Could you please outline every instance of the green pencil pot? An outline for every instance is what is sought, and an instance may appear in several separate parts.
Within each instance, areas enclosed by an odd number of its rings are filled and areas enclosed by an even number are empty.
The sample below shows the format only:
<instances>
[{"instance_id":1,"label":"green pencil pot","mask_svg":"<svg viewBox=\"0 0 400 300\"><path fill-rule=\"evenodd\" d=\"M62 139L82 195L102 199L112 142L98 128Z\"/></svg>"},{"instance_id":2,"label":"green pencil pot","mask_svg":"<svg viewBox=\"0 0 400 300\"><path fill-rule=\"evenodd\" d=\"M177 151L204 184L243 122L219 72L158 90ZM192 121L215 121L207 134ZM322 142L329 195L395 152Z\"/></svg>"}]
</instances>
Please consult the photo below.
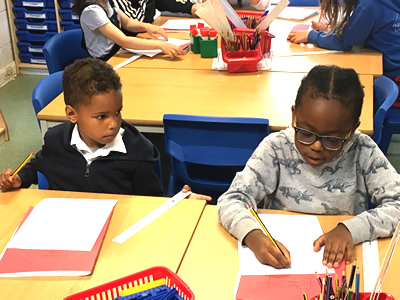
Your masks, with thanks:
<instances>
[{"instance_id":1,"label":"green pencil pot","mask_svg":"<svg viewBox=\"0 0 400 300\"><path fill-rule=\"evenodd\" d=\"M200 36L196 36L190 35L191 45L191 50L192 52L197 54L200 53L200 42L201 38Z\"/></svg>"},{"instance_id":2,"label":"green pencil pot","mask_svg":"<svg viewBox=\"0 0 400 300\"><path fill-rule=\"evenodd\" d=\"M217 38L210 40L200 40L200 49L201 57L204 58L214 58L218 56Z\"/></svg>"}]
</instances>

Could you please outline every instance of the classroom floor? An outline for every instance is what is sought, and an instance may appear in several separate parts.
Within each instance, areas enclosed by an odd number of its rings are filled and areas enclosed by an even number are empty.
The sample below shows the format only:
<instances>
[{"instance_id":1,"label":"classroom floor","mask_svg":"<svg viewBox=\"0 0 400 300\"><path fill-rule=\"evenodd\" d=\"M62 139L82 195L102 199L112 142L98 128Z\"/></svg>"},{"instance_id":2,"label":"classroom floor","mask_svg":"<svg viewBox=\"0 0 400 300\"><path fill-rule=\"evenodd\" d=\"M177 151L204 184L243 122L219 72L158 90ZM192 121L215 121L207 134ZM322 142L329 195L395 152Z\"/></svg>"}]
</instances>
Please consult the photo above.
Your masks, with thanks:
<instances>
[{"instance_id":1,"label":"classroom floor","mask_svg":"<svg viewBox=\"0 0 400 300\"><path fill-rule=\"evenodd\" d=\"M10 141L6 142L0 146L0 171L8 167L13 169L17 168L30 152L37 152L41 147L41 134L31 102L31 95L35 85L44 77L39 75L20 75L14 80L0 88L0 105L7 123L9 131ZM387 156L398 172L400 171L400 135L395 135L392 139ZM162 153L163 151L163 138L158 135L148 136ZM161 159L166 164L163 173L164 188L166 188L168 172L168 158L164 153Z\"/></svg>"}]
</instances>

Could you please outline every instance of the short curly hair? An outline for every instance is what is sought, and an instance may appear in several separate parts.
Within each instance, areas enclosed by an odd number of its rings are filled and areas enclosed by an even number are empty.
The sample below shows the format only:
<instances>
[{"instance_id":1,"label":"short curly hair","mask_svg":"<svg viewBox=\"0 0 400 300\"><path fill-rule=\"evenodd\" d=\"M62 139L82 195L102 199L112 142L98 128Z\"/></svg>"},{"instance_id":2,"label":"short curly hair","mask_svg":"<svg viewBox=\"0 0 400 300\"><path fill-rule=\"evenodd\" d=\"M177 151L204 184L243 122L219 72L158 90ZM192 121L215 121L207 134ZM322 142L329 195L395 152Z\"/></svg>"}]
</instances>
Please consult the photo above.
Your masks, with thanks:
<instances>
[{"instance_id":1,"label":"short curly hair","mask_svg":"<svg viewBox=\"0 0 400 300\"><path fill-rule=\"evenodd\" d=\"M74 63L66 67L64 71L62 83L64 92L64 100L66 105L70 105L75 109L82 105L86 105L90 104L92 96L104 93L121 90L122 87L119 75L115 72L111 66L105 62L94 58L77 59Z\"/></svg>"}]
</instances>

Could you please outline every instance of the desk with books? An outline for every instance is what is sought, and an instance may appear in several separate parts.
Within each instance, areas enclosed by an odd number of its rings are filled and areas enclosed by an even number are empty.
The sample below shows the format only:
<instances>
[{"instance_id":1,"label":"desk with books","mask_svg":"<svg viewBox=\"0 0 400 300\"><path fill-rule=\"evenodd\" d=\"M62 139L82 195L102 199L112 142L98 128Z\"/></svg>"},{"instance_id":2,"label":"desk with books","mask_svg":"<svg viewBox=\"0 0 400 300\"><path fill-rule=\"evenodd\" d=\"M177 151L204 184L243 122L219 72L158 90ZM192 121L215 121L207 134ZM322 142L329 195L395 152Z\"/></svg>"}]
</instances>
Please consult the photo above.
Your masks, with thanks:
<instances>
[{"instance_id":1,"label":"desk with books","mask_svg":"<svg viewBox=\"0 0 400 300\"><path fill-rule=\"evenodd\" d=\"M185 200L169 210L122 244L111 241L118 235L166 201L165 198L89 193L82 193L58 191L50 191L30 189L22 189L14 192L0 193L0 219L2 220L0 228L0 248L3 249L22 220L29 207L35 205L45 198L76 198L99 199L114 199L118 200L114 210L95 265L92 275L79 277L36 277L14 278L0 278L0 293L2 299L62 299L67 296L154 266L164 266L176 273L205 204L203 200Z\"/></svg>"},{"instance_id":2,"label":"desk with books","mask_svg":"<svg viewBox=\"0 0 400 300\"><path fill-rule=\"evenodd\" d=\"M239 269L238 250L238 242L218 223L216 207L207 205L205 209L178 272L178 276L188 284L196 296L196 299L218 300L233 299L234 287ZM400 265L400 248L397 248L395 252L387 274L383 283L382 291L393 295L395 299L400 299L400 287L398 283L397 270ZM318 218L323 231L330 231L341 220L351 218L348 216L336 216L320 215ZM357 260L357 264L360 268L361 280L361 286L360 291L363 291L363 264L362 245L356 245L354 255ZM385 253L390 241L389 237L388 239L382 239L378 241L380 262L383 260ZM288 212L273 210L261 210L262 213L269 213L292 214ZM350 269L351 265L346 266L346 273L350 275Z\"/></svg>"}]
</instances>

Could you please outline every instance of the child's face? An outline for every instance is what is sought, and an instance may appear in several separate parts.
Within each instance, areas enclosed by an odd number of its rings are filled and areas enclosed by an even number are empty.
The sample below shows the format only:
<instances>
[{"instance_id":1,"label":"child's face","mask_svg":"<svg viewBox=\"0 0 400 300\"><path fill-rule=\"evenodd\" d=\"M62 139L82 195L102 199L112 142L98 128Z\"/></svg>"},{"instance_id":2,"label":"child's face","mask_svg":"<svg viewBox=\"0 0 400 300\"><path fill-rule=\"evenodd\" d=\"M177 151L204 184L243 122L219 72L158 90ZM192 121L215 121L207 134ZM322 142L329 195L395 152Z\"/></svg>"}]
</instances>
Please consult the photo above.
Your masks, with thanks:
<instances>
[{"instance_id":1,"label":"child's face","mask_svg":"<svg viewBox=\"0 0 400 300\"><path fill-rule=\"evenodd\" d=\"M353 111L344 107L341 103L335 100L314 99L304 96L301 105L296 110L294 106L292 108L292 126L307 130L318 135L351 139L352 135L357 127L352 115ZM313 166L319 166L332 160L340 153L344 143L337 143L337 141L333 144L341 144L337 150L329 150L324 147L320 139L317 138L312 144L307 145L299 141L299 133L296 133L295 143L296 147L307 163ZM324 144L329 146L328 142Z\"/></svg>"},{"instance_id":2,"label":"child's face","mask_svg":"<svg viewBox=\"0 0 400 300\"><path fill-rule=\"evenodd\" d=\"M88 147L101 147L114 140L119 131L121 125L122 95L121 91L117 90L92 96L89 105L82 105L75 109L67 105L66 110L67 116L72 123L77 123L81 139L83 140Z\"/></svg>"}]
</instances>

